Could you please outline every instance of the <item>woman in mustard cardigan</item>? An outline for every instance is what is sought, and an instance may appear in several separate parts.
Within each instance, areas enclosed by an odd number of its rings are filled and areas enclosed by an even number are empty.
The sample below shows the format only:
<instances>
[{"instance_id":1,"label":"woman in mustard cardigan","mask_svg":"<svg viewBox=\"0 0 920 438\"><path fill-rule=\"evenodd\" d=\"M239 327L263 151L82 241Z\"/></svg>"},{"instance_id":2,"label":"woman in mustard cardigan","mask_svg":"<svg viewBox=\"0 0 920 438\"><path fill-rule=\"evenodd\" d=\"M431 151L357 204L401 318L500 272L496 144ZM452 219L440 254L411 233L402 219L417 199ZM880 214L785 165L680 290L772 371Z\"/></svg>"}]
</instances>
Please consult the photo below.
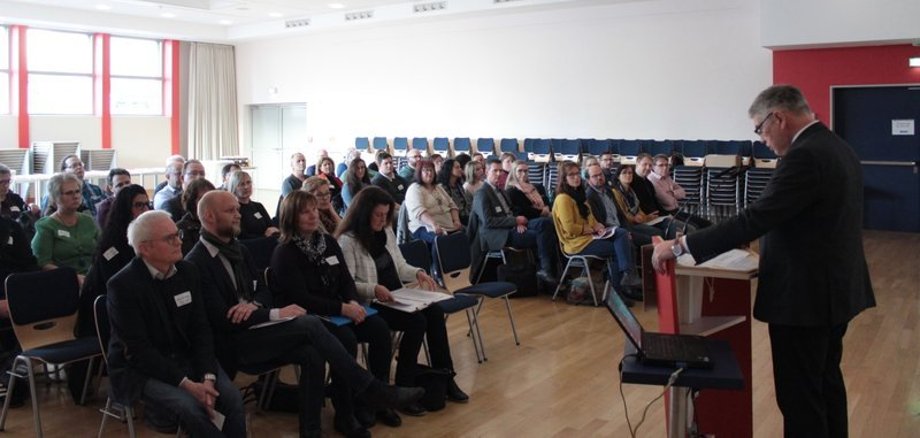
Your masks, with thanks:
<instances>
[{"instance_id":1,"label":"woman in mustard cardigan","mask_svg":"<svg viewBox=\"0 0 920 438\"><path fill-rule=\"evenodd\" d=\"M607 258L608 277L612 284L619 285L618 291L629 298L641 299L640 280L637 276L632 258L628 230L617 226L612 235L605 238L595 238L607 233L606 227L596 221L586 201L586 195L578 165L570 160L559 164L559 178L552 210L553 218L559 240L565 253L598 256Z\"/></svg>"}]
</instances>

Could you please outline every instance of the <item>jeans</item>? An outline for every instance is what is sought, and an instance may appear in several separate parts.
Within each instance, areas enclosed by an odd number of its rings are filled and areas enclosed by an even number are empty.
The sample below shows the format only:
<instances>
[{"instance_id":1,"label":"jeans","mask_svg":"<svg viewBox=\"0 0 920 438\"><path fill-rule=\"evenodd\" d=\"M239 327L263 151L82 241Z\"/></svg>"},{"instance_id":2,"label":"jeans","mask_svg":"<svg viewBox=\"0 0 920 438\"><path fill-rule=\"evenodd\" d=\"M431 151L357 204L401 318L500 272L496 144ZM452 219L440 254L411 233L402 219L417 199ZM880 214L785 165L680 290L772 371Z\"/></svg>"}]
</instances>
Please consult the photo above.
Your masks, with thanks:
<instances>
[{"instance_id":1,"label":"jeans","mask_svg":"<svg viewBox=\"0 0 920 438\"><path fill-rule=\"evenodd\" d=\"M512 228L509 233L508 245L517 248L536 248L538 257L540 262L541 269L550 275L555 275L557 244L557 240L554 225L552 218L540 217L541 218L530 219L527 224L527 230L520 234L516 228Z\"/></svg>"},{"instance_id":2,"label":"jeans","mask_svg":"<svg viewBox=\"0 0 920 438\"><path fill-rule=\"evenodd\" d=\"M194 437L212 437L216 438L229 437L246 437L245 416L241 394L222 369L218 369L215 388L220 394L215 403L215 410L224 415L225 419L222 431L218 430L211 420L204 406L188 392L180 387L174 386L152 378L148 379L143 389L142 396L144 402L177 416L182 429Z\"/></svg>"},{"instance_id":3,"label":"jeans","mask_svg":"<svg viewBox=\"0 0 920 438\"><path fill-rule=\"evenodd\" d=\"M631 255L631 245L628 231L621 227L617 227L613 236L606 239L600 239L594 240L578 254L605 257L610 281L615 288L619 285L622 273L633 270L633 266Z\"/></svg>"}]
</instances>

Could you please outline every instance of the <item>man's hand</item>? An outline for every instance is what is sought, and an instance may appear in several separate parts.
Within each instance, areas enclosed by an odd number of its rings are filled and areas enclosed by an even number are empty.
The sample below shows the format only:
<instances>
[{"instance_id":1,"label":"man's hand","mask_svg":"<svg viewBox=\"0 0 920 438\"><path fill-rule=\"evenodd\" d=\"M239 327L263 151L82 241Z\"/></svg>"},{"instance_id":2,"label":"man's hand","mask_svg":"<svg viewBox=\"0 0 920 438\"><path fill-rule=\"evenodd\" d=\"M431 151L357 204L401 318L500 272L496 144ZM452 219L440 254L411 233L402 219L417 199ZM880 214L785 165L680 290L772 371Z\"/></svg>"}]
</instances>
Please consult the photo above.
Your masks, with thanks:
<instances>
[{"instance_id":1,"label":"man's hand","mask_svg":"<svg viewBox=\"0 0 920 438\"><path fill-rule=\"evenodd\" d=\"M352 301L348 303L343 303L341 309L341 314L347 317L357 324L362 323L366 316L366 311L363 306L362 306L355 301Z\"/></svg>"},{"instance_id":2,"label":"man's hand","mask_svg":"<svg viewBox=\"0 0 920 438\"><path fill-rule=\"evenodd\" d=\"M593 235L600 235L607 229L604 225L599 223L595 223L592 232Z\"/></svg>"},{"instance_id":3,"label":"man's hand","mask_svg":"<svg viewBox=\"0 0 920 438\"><path fill-rule=\"evenodd\" d=\"M202 383L193 382L189 379L185 379L180 385L180 387L188 392L200 403L204 406L212 418L216 399L220 394L214 387L213 382L207 380Z\"/></svg>"},{"instance_id":4,"label":"man's hand","mask_svg":"<svg viewBox=\"0 0 920 438\"><path fill-rule=\"evenodd\" d=\"M655 270L660 273L665 273L665 262L675 258L674 254L671 248L675 243L675 240L666 240L655 245L652 257L652 263Z\"/></svg>"},{"instance_id":5,"label":"man's hand","mask_svg":"<svg viewBox=\"0 0 920 438\"><path fill-rule=\"evenodd\" d=\"M306 310L298 305L292 304L285 307L279 309L279 317L283 318L298 317L302 316L306 314Z\"/></svg>"},{"instance_id":6,"label":"man's hand","mask_svg":"<svg viewBox=\"0 0 920 438\"><path fill-rule=\"evenodd\" d=\"M528 222L527 218L524 216L517 216L516 219L516 224L519 226L523 225L526 226Z\"/></svg>"},{"instance_id":7,"label":"man's hand","mask_svg":"<svg viewBox=\"0 0 920 438\"><path fill-rule=\"evenodd\" d=\"M446 234L442 228L439 225L435 224L434 227L434 234L438 235L442 235Z\"/></svg>"},{"instance_id":8,"label":"man's hand","mask_svg":"<svg viewBox=\"0 0 920 438\"><path fill-rule=\"evenodd\" d=\"M377 300L381 302L392 302L394 299L388 288L379 284L374 287L374 295Z\"/></svg>"},{"instance_id":9,"label":"man's hand","mask_svg":"<svg viewBox=\"0 0 920 438\"><path fill-rule=\"evenodd\" d=\"M280 233L280 232L279 228L271 226L266 229L264 235L266 237L270 237L276 234Z\"/></svg>"},{"instance_id":10,"label":"man's hand","mask_svg":"<svg viewBox=\"0 0 920 438\"><path fill-rule=\"evenodd\" d=\"M232 323L237 324L248 319L251 315L258 307L251 303L240 303L230 308L227 313L227 317Z\"/></svg>"}]
</instances>

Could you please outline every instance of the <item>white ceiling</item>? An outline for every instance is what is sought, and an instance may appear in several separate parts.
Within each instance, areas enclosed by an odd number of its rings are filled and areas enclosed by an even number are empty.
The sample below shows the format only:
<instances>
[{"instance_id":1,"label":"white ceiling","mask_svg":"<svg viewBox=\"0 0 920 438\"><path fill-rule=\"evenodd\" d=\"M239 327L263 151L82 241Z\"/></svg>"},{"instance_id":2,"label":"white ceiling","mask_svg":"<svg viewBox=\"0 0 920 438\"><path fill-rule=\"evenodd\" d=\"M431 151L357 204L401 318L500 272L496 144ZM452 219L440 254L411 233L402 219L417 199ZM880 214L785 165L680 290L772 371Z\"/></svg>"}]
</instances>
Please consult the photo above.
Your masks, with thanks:
<instances>
[{"instance_id":1,"label":"white ceiling","mask_svg":"<svg viewBox=\"0 0 920 438\"><path fill-rule=\"evenodd\" d=\"M231 42L257 38L268 38L329 29L416 19L443 19L462 14L499 14L538 8L560 8L598 4L640 2L648 0L337 0L0 0L0 23L106 32L117 34L206 41ZM363 19L352 19L346 15L372 11L372 17ZM299 22L300 26L293 26L291 22Z\"/></svg>"}]
</instances>

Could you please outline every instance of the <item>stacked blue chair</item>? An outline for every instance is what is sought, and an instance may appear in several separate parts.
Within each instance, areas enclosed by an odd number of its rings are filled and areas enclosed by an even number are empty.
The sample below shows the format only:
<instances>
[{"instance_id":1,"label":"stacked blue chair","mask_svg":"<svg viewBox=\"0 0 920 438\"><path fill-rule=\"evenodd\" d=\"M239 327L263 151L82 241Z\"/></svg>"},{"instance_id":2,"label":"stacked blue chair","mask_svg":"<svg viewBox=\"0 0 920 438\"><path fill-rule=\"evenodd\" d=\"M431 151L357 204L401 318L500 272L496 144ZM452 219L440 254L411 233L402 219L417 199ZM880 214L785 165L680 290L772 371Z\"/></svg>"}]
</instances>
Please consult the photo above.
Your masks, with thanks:
<instances>
[{"instance_id":1,"label":"stacked blue chair","mask_svg":"<svg viewBox=\"0 0 920 438\"><path fill-rule=\"evenodd\" d=\"M612 152L612 141L608 139L599 140L597 139L589 139L585 140L582 140L582 143L586 152L592 155L599 156L603 154Z\"/></svg>"},{"instance_id":2,"label":"stacked blue chair","mask_svg":"<svg viewBox=\"0 0 920 438\"><path fill-rule=\"evenodd\" d=\"M552 150L550 141L545 139L525 139L524 146L524 150L527 154L527 161L546 163L550 161Z\"/></svg>"},{"instance_id":3,"label":"stacked blue chair","mask_svg":"<svg viewBox=\"0 0 920 438\"><path fill-rule=\"evenodd\" d=\"M487 158L495 153L495 142L493 138L477 138L476 145L476 151L482 154Z\"/></svg>"},{"instance_id":4,"label":"stacked blue chair","mask_svg":"<svg viewBox=\"0 0 920 438\"><path fill-rule=\"evenodd\" d=\"M772 177L775 168L777 157L764 143L757 141L752 144L752 161L753 167L749 168L745 175L745 188L744 203L745 207L749 206L759 198L767 184Z\"/></svg>"},{"instance_id":5,"label":"stacked blue chair","mask_svg":"<svg viewBox=\"0 0 920 438\"><path fill-rule=\"evenodd\" d=\"M553 139L553 154L557 162L567 160L577 162L579 159L582 152L582 145L580 140L576 139Z\"/></svg>"},{"instance_id":6,"label":"stacked blue chair","mask_svg":"<svg viewBox=\"0 0 920 438\"><path fill-rule=\"evenodd\" d=\"M726 153L724 154L712 154L707 157L705 171L705 189L704 196L707 216L715 221L731 215L737 214L743 204L742 171L740 155ZM721 143L721 150L725 152L731 152L730 142Z\"/></svg>"},{"instance_id":7,"label":"stacked blue chair","mask_svg":"<svg viewBox=\"0 0 920 438\"><path fill-rule=\"evenodd\" d=\"M471 149L471 142L470 138L466 137L458 137L453 140L453 147L454 155L459 155L457 154L464 153L469 154Z\"/></svg>"},{"instance_id":8,"label":"stacked blue chair","mask_svg":"<svg viewBox=\"0 0 920 438\"><path fill-rule=\"evenodd\" d=\"M501 153L509 152L515 155L519 159L526 159L526 153L519 151L519 141L515 138L502 138L499 145Z\"/></svg>"},{"instance_id":9,"label":"stacked blue chair","mask_svg":"<svg viewBox=\"0 0 920 438\"><path fill-rule=\"evenodd\" d=\"M650 141L641 141L645 146L646 151L653 156L661 154L666 155L670 157L674 151L674 146L673 142L668 140L660 141L648 140Z\"/></svg>"},{"instance_id":10,"label":"stacked blue chair","mask_svg":"<svg viewBox=\"0 0 920 438\"><path fill-rule=\"evenodd\" d=\"M704 165L705 157L709 152L706 142L697 140L698 141L684 141L682 145L684 158L684 164L680 166L675 166L673 173L674 180L685 189L687 196L684 201L686 210L691 214L700 212L703 206L704 176Z\"/></svg>"},{"instance_id":11,"label":"stacked blue chair","mask_svg":"<svg viewBox=\"0 0 920 438\"><path fill-rule=\"evenodd\" d=\"M429 148L429 143L427 138L423 137L414 137L411 143L412 149L422 151L423 155L427 153Z\"/></svg>"},{"instance_id":12,"label":"stacked blue chair","mask_svg":"<svg viewBox=\"0 0 920 438\"><path fill-rule=\"evenodd\" d=\"M619 153L621 158L621 162L628 163L635 163L636 157L642 152L641 143L637 140L620 140L619 145Z\"/></svg>"},{"instance_id":13,"label":"stacked blue chair","mask_svg":"<svg viewBox=\"0 0 920 438\"><path fill-rule=\"evenodd\" d=\"M370 142L368 138L366 137L356 137L355 142L355 146L356 150L361 151L368 151L370 147Z\"/></svg>"},{"instance_id":14,"label":"stacked blue chair","mask_svg":"<svg viewBox=\"0 0 920 438\"><path fill-rule=\"evenodd\" d=\"M407 137L395 137L393 140L393 144L395 167L398 170L405 166L407 161L405 157L409 149L409 143Z\"/></svg>"},{"instance_id":15,"label":"stacked blue chair","mask_svg":"<svg viewBox=\"0 0 920 438\"><path fill-rule=\"evenodd\" d=\"M387 141L386 137L374 137L372 141L372 147L374 151L389 150L389 145Z\"/></svg>"},{"instance_id":16,"label":"stacked blue chair","mask_svg":"<svg viewBox=\"0 0 920 438\"><path fill-rule=\"evenodd\" d=\"M434 137L432 145L433 152L439 154L446 159L449 155L450 147L450 143L448 138L444 137Z\"/></svg>"}]
</instances>

